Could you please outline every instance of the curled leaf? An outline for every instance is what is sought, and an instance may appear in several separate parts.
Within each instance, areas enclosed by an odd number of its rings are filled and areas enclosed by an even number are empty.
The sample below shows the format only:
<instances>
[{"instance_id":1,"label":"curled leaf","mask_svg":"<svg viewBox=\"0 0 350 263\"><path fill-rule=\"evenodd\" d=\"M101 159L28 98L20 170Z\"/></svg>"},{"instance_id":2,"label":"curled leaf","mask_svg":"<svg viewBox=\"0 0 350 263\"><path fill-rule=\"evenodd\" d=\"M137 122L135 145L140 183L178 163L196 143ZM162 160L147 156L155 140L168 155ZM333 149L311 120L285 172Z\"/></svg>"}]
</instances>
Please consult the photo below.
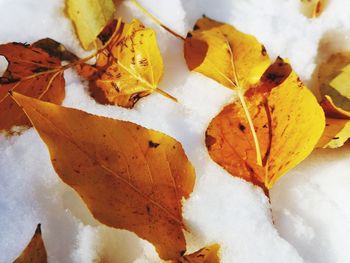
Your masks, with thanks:
<instances>
[{"instance_id":1,"label":"curled leaf","mask_svg":"<svg viewBox=\"0 0 350 263\"><path fill-rule=\"evenodd\" d=\"M266 71L258 84L247 90L245 97L249 111L253 117L254 126L260 144L263 162L262 167L256 164L256 154L254 147L251 130L247 129L248 125L244 111L238 101L228 105L211 121L206 134L206 144L211 158L233 175L237 176L262 187L266 191L271 188L280 177L308 156L314 148L324 129L325 123L324 113L313 94L307 89L292 70L289 64L278 58Z\"/></svg>"},{"instance_id":2,"label":"curled leaf","mask_svg":"<svg viewBox=\"0 0 350 263\"><path fill-rule=\"evenodd\" d=\"M176 263L220 263L220 259L218 255L219 250L221 245L217 244L212 244L214 245L207 246L189 255L187 255L183 256L175 261L172 262Z\"/></svg>"},{"instance_id":3,"label":"curled leaf","mask_svg":"<svg viewBox=\"0 0 350 263\"><path fill-rule=\"evenodd\" d=\"M0 45L0 55L4 56L8 62L8 66L6 71L0 79L0 131L4 130L11 133L14 126L31 126L30 122L23 112L17 105L8 95L8 91L16 91L22 94L58 104L61 104L65 96L65 82L61 68L61 63L60 59L49 54L41 48L36 46L38 42L31 45L16 43L11 43Z\"/></svg>"},{"instance_id":4,"label":"curled leaf","mask_svg":"<svg viewBox=\"0 0 350 263\"><path fill-rule=\"evenodd\" d=\"M314 18L319 17L324 10L325 7L327 3L327 0L301 0L301 11L306 17L310 18Z\"/></svg>"},{"instance_id":5,"label":"curled leaf","mask_svg":"<svg viewBox=\"0 0 350 263\"><path fill-rule=\"evenodd\" d=\"M242 33L230 25L218 22L206 17L197 21L192 32L188 33L184 45L184 54L187 65L189 69L200 73L219 82L226 87L233 89L245 89L257 82L263 73L271 63L264 46L259 43L256 38L250 35Z\"/></svg>"},{"instance_id":6,"label":"curled leaf","mask_svg":"<svg viewBox=\"0 0 350 263\"><path fill-rule=\"evenodd\" d=\"M82 45L84 49L90 49L98 36L102 30L108 23L112 18L115 11L115 6L112 0L66 0L66 4L67 14L74 24L77 34Z\"/></svg>"},{"instance_id":7,"label":"curled leaf","mask_svg":"<svg viewBox=\"0 0 350 263\"><path fill-rule=\"evenodd\" d=\"M116 120L96 116L77 110L63 107L24 96L18 93L13 93L13 98L24 110L50 151L53 166L60 178L78 192L95 218L106 225L131 231L154 244L161 258L166 259L175 259L183 255L186 249L186 245L183 232L184 226L182 219L182 199L188 197L194 188L195 172L180 143L165 134L139 126L130 122Z\"/></svg>"},{"instance_id":8,"label":"curled leaf","mask_svg":"<svg viewBox=\"0 0 350 263\"><path fill-rule=\"evenodd\" d=\"M156 91L168 97L173 98L159 89L158 85L162 78L164 70L163 61L158 47L154 30L144 27L139 21L134 19L130 24L124 23L119 24L111 23L116 26L113 33L105 50L98 55L95 67L96 72L90 79L92 92L93 96L100 102L105 102L118 105L123 107L132 108L139 99L148 95ZM103 33L100 37L103 41L112 33L109 26Z\"/></svg>"},{"instance_id":9,"label":"curled leaf","mask_svg":"<svg viewBox=\"0 0 350 263\"><path fill-rule=\"evenodd\" d=\"M321 148L337 148L343 146L346 141L350 138L350 112L344 110L336 106L330 96L325 96L324 100L321 102L321 106L322 106L327 116L326 121L326 127L324 132L317 146Z\"/></svg>"},{"instance_id":10,"label":"curled leaf","mask_svg":"<svg viewBox=\"0 0 350 263\"><path fill-rule=\"evenodd\" d=\"M45 246L42 237L41 230L41 226L39 223L34 234L30 242L25 249L21 254L13 263L46 263L47 261L47 255Z\"/></svg>"},{"instance_id":11,"label":"curled leaf","mask_svg":"<svg viewBox=\"0 0 350 263\"><path fill-rule=\"evenodd\" d=\"M318 75L318 87L321 97L329 96L337 107L344 109L342 110L350 111L350 82L349 84L350 78L349 68L350 62L350 52L341 52L332 55L326 62L321 64L318 68L317 77Z\"/></svg>"}]
</instances>

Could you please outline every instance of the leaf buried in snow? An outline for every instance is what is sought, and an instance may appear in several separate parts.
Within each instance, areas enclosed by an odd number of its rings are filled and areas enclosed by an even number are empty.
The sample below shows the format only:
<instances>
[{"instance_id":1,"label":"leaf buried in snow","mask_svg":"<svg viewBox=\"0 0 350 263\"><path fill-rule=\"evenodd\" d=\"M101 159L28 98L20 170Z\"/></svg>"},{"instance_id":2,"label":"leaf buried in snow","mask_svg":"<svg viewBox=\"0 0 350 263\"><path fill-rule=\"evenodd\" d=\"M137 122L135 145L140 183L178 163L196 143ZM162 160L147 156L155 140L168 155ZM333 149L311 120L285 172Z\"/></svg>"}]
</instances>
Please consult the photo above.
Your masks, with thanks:
<instances>
[{"instance_id":1,"label":"leaf buried in snow","mask_svg":"<svg viewBox=\"0 0 350 263\"><path fill-rule=\"evenodd\" d=\"M156 91L162 93L162 91L158 89L158 85L162 78L164 70L163 61L158 47L154 30L144 27L138 20L133 20L130 24L122 23L120 27L116 27L117 32L113 34L109 44L103 53L102 51L97 58L96 67L97 72L90 82L90 84L93 96L100 102L106 102L128 108L132 108L139 99L148 95ZM100 94L100 96L94 96L94 94Z\"/></svg>"},{"instance_id":2,"label":"leaf buried in snow","mask_svg":"<svg viewBox=\"0 0 350 263\"><path fill-rule=\"evenodd\" d=\"M40 224L38 224L35 233L32 238L30 242L25 249L21 254L13 263L46 263L47 261L47 255L45 246L42 237Z\"/></svg>"},{"instance_id":3,"label":"leaf buried in snow","mask_svg":"<svg viewBox=\"0 0 350 263\"><path fill-rule=\"evenodd\" d=\"M115 6L112 0L66 0L66 8L68 16L72 21L74 25L79 39L84 49L90 49L101 31L107 24L112 18L115 11Z\"/></svg>"},{"instance_id":4,"label":"leaf buried in snow","mask_svg":"<svg viewBox=\"0 0 350 263\"><path fill-rule=\"evenodd\" d=\"M218 244L213 244L215 245L208 246L201 249L189 255L182 256L182 257L172 262L175 263L220 263L220 259L218 255L220 247L220 245Z\"/></svg>"},{"instance_id":5,"label":"leaf buried in snow","mask_svg":"<svg viewBox=\"0 0 350 263\"><path fill-rule=\"evenodd\" d=\"M197 21L192 32L188 33L184 45L184 54L187 65L189 69L200 73L220 83L226 87L233 89L245 89L258 81L260 77L270 64L271 62L263 45L258 42L255 37L241 32L230 25L218 22L205 17Z\"/></svg>"},{"instance_id":6,"label":"leaf buried in snow","mask_svg":"<svg viewBox=\"0 0 350 263\"><path fill-rule=\"evenodd\" d=\"M186 248L185 240L183 232L184 226L182 219L182 197L187 198L193 189L195 178L195 172L180 143L165 134L139 126L130 122L116 120L96 116L80 111L37 100L14 92L13 97L24 110L50 151L53 166L62 180L77 191L95 218L106 225L131 231L154 244L161 258L166 259L175 259L183 255Z\"/></svg>"},{"instance_id":7,"label":"leaf buried in snow","mask_svg":"<svg viewBox=\"0 0 350 263\"><path fill-rule=\"evenodd\" d=\"M56 57L50 55L42 49L36 46L36 43L30 45L18 43L9 43L0 45L0 55L4 56L8 62L8 66L6 71L0 79L0 131L6 131L11 134L13 126L29 126L31 125L28 119L21 109L17 105L8 95L8 91L12 90L28 96L55 103L61 104L65 96L65 81L61 69L61 61Z\"/></svg>"},{"instance_id":8,"label":"leaf buried in snow","mask_svg":"<svg viewBox=\"0 0 350 263\"><path fill-rule=\"evenodd\" d=\"M257 85L250 88L244 96L251 114L260 145L263 161L263 166L257 166L251 130L247 129L248 125L244 112L239 102L235 102L225 107L211 122L206 132L206 144L211 158L233 175L237 176L262 187L266 191L271 188L279 178L309 155L314 148L324 129L325 123L324 113L313 94L303 85L289 65L281 59L277 59L266 71Z\"/></svg>"},{"instance_id":9,"label":"leaf buried in snow","mask_svg":"<svg viewBox=\"0 0 350 263\"><path fill-rule=\"evenodd\" d=\"M333 102L332 98L326 95L321 104L327 116L326 121L326 127L324 132L319 142L318 143L317 147L324 148L337 148L343 146L346 141L350 138L350 112L344 110L336 106Z\"/></svg>"},{"instance_id":10,"label":"leaf buried in snow","mask_svg":"<svg viewBox=\"0 0 350 263\"><path fill-rule=\"evenodd\" d=\"M341 52L332 55L327 61L319 66L317 74L318 78L318 82L317 84L319 92L323 99L326 95L330 97L335 105L343 110L350 111L350 74L349 70L350 60L350 52Z\"/></svg>"},{"instance_id":11,"label":"leaf buried in snow","mask_svg":"<svg viewBox=\"0 0 350 263\"><path fill-rule=\"evenodd\" d=\"M220 263L220 259L218 255L219 250L221 245L217 244L212 244L214 245L207 246L189 255L182 256L182 257L172 262L175 263Z\"/></svg>"},{"instance_id":12,"label":"leaf buried in snow","mask_svg":"<svg viewBox=\"0 0 350 263\"><path fill-rule=\"evenodd\" d=\"M306 17L311 18L315 18L319 17L324 10L327 3L327 0L301 0L301 11Z\"/></svg>"}]
</instances>

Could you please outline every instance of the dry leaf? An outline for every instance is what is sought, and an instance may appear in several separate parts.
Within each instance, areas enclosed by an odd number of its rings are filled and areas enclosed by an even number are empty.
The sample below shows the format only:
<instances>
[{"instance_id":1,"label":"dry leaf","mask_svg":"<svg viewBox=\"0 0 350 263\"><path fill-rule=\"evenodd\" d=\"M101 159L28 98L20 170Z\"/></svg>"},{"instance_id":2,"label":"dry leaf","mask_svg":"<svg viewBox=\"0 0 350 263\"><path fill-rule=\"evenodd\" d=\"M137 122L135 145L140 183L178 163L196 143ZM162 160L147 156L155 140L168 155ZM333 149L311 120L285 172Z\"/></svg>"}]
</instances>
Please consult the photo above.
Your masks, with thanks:
<instances>
[{"instance_id":1,"label":"dry leaf","mask_svg":"<svg viewBox=\"0 0 350 263\"><path fill-rule=\"evenodd\" d=\"M249 111L252 117L262 154L263 166L256 165L256 155L251 130L247 129L248 125L244 110L239 102L235 102L225 107L211 122L206 133L206 144L212 159L232 174L260 186L265 190L270 189L279 178L309 155L319 139L324 129L325 123L324 113L313 94L307 89L292 70L289 64L278 58L275 63L269 67L262 77L260 82L246 92L245 97Z\"/></svg>"},{"instance_id":2,"label":"dry leaf","mask_svg":"<svg viewBox=\"0 0 350 263\"><path fill-rule=\"evenodd\" d=\"M225 86L232 89L245 89L258 81L260 77L270 64L271 62L263 45L258 42L255 37L243 33L235 29L233 26L215 21L205 17L197 21L192 32L187 35L184 45L184 55L189 69L203 74L208 77L213 79Z\"/></svg>"},{"instance_id":3,"label":"dry leaf","mask_svg":"<svg viewBox=\"0 0 350 263\"><path fill-rule=\"evenodd\" d=\"M350 52L341 52L332 55L328 60L328 61L320 65L318 69L318 88L322 99L321 104L327 116L326 123L326 127L324 133L317 146L317 147L328 148L337 148L343 146L346 141L350 138L350 61Z\"/></svg>"},{"instance_id":4,"label":"dry leaf","mask_svg":"<svg viewBox=\"0 0 350 263\"><path fill-rule=\"evenodd\" d=\"M326 62L321 64L318 68L317 77L318 75L318 82L317 84L319 92L322 98L329 96L332 100L334 104L338 107L342 108L343 110L350 111L350 99L345 96L349 96L350 90L350 85L345 86L346 83L340 83L336 80L340 78L344 80L344 76L349 84L350 76L347 66L350 65L350 52L341 52L332 55Z\"/></svg>"},{"instance_id":5,"label":"dry leaf","mask_svg":"<svg viewBox=\"0 0 350 263\"><path fill-rule=\"evenodd\" d=\"M182 219L182 202L183 197L187 198L193 189L195 177L194 169L188 160L180 143L165 134L139 126L130 122L116 120L92 115L79 110L71 109L40 101L14 92L13 97L24 110L50 151L53 166L63 181L75 189L84 201L96 219L108 226L130 230L154 244L161 258L166 259L175 259L183 255L186 249L185 239L183 233L184 225Z\"/></svg>"},{"instance_id":6,"label":"dry leaf","mask_svg":"<svg viewBox=\"0 0 350 263\"><path fill-rule=\"evenodd\" d=\"M4 56L8 62L8 67L5 73L0 79L0 131L4 130L10 133L15 131L10 129L16 126L31 126L29 121L23 112L17 105L8 95L8 91L13 90L26 95L59 104L62 102L65 96L65 82L62 71L60 70L61 62L59 58L50 55L41 48L37 47L37 43L42 46L42 42L38 42L31 45L16 43L11 43L0 45L0 55Z\"/></svg>"},{"instance_id":7,"label":"dry leaf","mask_svg":"<svg viewBox=\"0 0 350 263\"><path fill-rule=\"evenodd\" d=\"M164 70L163 61L158 47L154 30L145 27L137 20L133 20L130 24L122 23L119 25L115 22L111 23L115 26L115 30L105 50L98 55L95 67L97 72L91 79L91 83L92 95L100 102L114 104L128 108L132 108L139 99L156 91L168 97L173 98L158 88L158 85L162 78ZM100 37L103 43L110 33L110 26L108 26L106 36L102 33Z\"/></svg>"},{"instance_id":8,"label":"dry leaf","mask_svg":"<svg viewBox=\"0 0 350 263\"><path fill-rule=\"evenodd\" d=\"M172 262L176 263L220 263L220 259L218 255L219 250L221 245L217 244L213 244L213 245L205 247L189 255L184 256Z\"/></svg>"},{"instance_id":9,"label":"dry leaf","mask_svg":"<svg viewBox=\"0 0 350 263\"><path fill-rule=\"evenodd\" d=\"M317 147L322 148L337 148L343 146L346 141L350 138L350 112L344 110L336 106L333 102L332 98L326 95L321 104L327 116L326 121L326 127L324 132L319 142L318 143Z\"/></svg>"},{"instance_id":10,"label":"dry leaf","mask_svg":"<svg viewBox=\"0 0 350 263\"><path fill-rule=\"evenodd\" d=\"M67 14L74 24L78 37L84 49L90 49L95 41L97 37L102 30L108 23L112 18L115 11L115 6L112 0L66 0L66 4Z\"/></svg>"},{"instance_id":11,"label":"dry leaf","mask_svg":"<svg viewBox=\"0 0 350 263\"><path fill-rule=\"evenodd\" d=\"M13 263L46 263L47 261L47 255L44 243L42 237L40 224L38 224L35 233L32 238L30 242L25 249L21 254Z\"/></svg>"},{"instance_id":12,"label":"dry leaf","mask_svg":"<svg viewBox=\"0 0 350 263\"><path fill-rule=\"evenodd\" d=\"M327 0L301 0L301 11L306 17L310 18L314 18L319 17L324 10L327 3Z\"/></svg>"}]
</instances>

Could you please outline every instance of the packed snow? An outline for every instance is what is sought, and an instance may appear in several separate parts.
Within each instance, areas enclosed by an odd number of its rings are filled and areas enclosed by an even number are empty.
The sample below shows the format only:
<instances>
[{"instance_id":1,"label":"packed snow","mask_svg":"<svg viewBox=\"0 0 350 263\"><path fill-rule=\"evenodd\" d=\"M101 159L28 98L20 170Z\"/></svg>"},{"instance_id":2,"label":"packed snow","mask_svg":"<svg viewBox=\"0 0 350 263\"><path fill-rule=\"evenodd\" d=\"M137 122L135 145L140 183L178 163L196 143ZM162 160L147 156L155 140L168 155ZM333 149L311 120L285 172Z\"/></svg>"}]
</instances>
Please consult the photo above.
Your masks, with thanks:
<instances>
[{"instance_id":1,"label":"packed snow","mask_svg":"<svg viewBox=\"0 0 350 263\"><path fill-rule=\"evenodd\" d=\"M164 132L180 141L196 170L197 177L195 189L188 201L184 201L184 217L188 230L186 234L189 252L215 242L221 243L221 258L223 263L237 262L242 263L346 263L350 262L350 171L349 167L350 155L349 144L338 150L317 150L306 160L282 178L271 191L271 205L261 190L242 180L231 176L209 158L204 142L204 134L209 122L235 96L232 92L206 77L188 71L182 53L182 42L160 28L144 15L131 2L125 1L119 4L116 16L122 16L129 22L134 16L156 31L165 64L165 75L160 87L178 98L179 104L154 93L143 99L131 110L113 106L99 105L89 96L86 85L81 82L72 70L65 72L66 84L65 106L81 109L94 114L131 121ZM43 236L50 262L119 262L128 263L161 262L151 244L124 230L113 229L102 225L93 218L77 194L69 187L62 183L52 168L46 147L33 128L18 136L10 137L0 136L0 263L12 262L20 253L29 241L38 223L42 223ZM320 18L312 20L305 17L300 13L299 0L166 0L143 0L139 2L169 27L183 35L191 29L196 19L204 14L215 19L232 24L242 31L256 36L265 46L271 57L281 56L288 59L299 76L313 89L315 66L333 52L350 49L350 0L331 0ZM87 55L81 48L69 20L64 15L64 0L37 1L33 0L0 0L0 42L32 42L45 37L53 38L81 56ZM0 72L6 67L4 60L0 60Z\"/></svg>"}]
</instances>

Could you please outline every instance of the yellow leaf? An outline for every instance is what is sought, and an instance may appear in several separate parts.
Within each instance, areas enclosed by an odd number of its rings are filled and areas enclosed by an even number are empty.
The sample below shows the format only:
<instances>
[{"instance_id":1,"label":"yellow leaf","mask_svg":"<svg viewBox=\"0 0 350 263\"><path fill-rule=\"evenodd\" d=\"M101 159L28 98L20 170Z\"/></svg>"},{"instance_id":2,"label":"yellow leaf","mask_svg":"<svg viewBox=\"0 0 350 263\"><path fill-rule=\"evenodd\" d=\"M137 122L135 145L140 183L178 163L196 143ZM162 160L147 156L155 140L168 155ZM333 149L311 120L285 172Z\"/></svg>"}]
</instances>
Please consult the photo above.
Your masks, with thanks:
<instances>
[{"instance_id":1,"label":"yellow leaf","mask_svg":"<svg viewBox=\"0 0 350 263\"><path fill-rule=\"evenodd\" d=\"M157 44L156 35L153 29L145 28L138 20L133 20L130 24L122 23L120 27L116 27L116 33L112 35L112 39L104 52L101 52L97 59L96 66L97 73L93 77L91 81L92 94L100 94L102 91L102 99L95 95L94 97L100 102L104 102L105 100L109 103L129 108L132 108L139 99L156 91L168 97L173 98L159 89L158 85L162 78L164 70L163 61Z\"/></svg>"},{"instance_id":2,"label":"yellow leaf","mask_svg":"<svg viewBox=\"0 0 350 263\"><path fill-rule=\"evenodd\" d=\"M350 92L350 87L349 83L350 77L348 65L350 65L350 52L341 52L332 55L327 61L319 66L317 75L318 77L318 84L317 82L318 89L322 98L329 96L332 100L335 106L344 109L342 110L350 111L350 99L346 97ZM339 82L339 78L341 79L346 82Z\"/></svg>"},{"instance_id":3,"label":"yellow leaf","mask_svg":"<svg viewBox=\"0 0 350 263\"><path fill-rule=\"evenodd\" d=\"M327 0L301 0L301 11L306 17L311 18L315 18L320 16L324 9L327 3Z\"/></svg>"},{"instance_id":4,"label":"yellow leaf","mask_svg":"<svg viewBox=\"0 0 350 263\"><path fill-rule=\"evenodd\" d=\"M166 259L175 259L183 255L186 249L186 245L183 232L184 226L182 219L182 201L183 197L187 198L193 189L195 177L194 169L188 160L180 143L165 134L139 126L130 122L116 120L92 115L79 110L71 109L33 99L13 92L13 98L24 110L43 140L47 145L50 153L53 166L60 178L78 192L95 218L104 224L112 227L126 229L149 241L154 244L161 258Z\"/></svg>"},{"instance_id":5,"label":"yellow leaf","mask_svg":"<svg viewBox=\"0 0 350 263\"><path fill-rule=\"evenodd\" d=\"M326 127L324 132L319 142L318 143L317 147L326 148L337 148L343 146L346 141L350 138L350 112L344 110L336 106L333 102L332 98L326 95L321 104L327 116L326 121Z\"/></svg>"},{"instance_id":6,"label":"yellow leaf","mask_svg":"<svg viewBox=\"0 0 350 263\"><path fill-rule=\"evenodd\" d=\"M212 159L232 174L260 186L267 192L281 176L298 164L311 153L323 132L325 124L324 113L313 94L307 89L292 70L290 65L278 58L266 71L258 84L247 91L245 97L249 111L253 117L253 121L260 145L263 162L262 167L256 164L256 154L254 147L251 130L247 129L248 125L244 111L239 103L235 102L225 107L211 122L206 133L206 144Z\"/></svg>"},{"instance_id":7,"label":"yellow leaf","mask_svg":"<svg viewBox=\"0 0 350 263\"><path fill-rule=\"evenodd\" d=\"M35 233L30 242L25 249L21 254L13 263L46 263L47 261L47 256L45 246L42 237L40 224L38 224Z\"/></svg>"},{"instance_id":8,"label":"yellow leaf","mask_svg":"<svg viewBox=\"0 0 350 263\"><path fill-rule=\"evenodd\" d=\"M66 5L67 13L69 17L72 21L75 27L77 34L82 45L84 49L90 49L101 31L107 24L112 18L115 11L113 0L66 0Z\"/></svg>"},{"instance_id":9,"label":"yellow leaf","mask_svg":"<svg viewBox=\"0 0 350 263\"><path fill-rule=\"evenodd\" d=\"M192 32L187 35L184 45L184 55L189 69L203 74L208 77L213 79L225 86L232 89L246 89L252 84L256 83L267 68L271 62L263 45L258 42L255 37L241 32L230 25L218 22L205 17L197 21Z\"/></svg>"},{"instance_id":10,"label":"yellow leaf","mask_svg":"<svg viewBox=\"0 0 350 263\"><path fill-rule=\"evenodd\" d=\"M324 148L337 148L343 146L346 141L350 138L350 119L343 119L327 118L326 121L326 127L324 132L320 140L317 145L317 147Z\"/></svg>"},{"instance_id":11,"label":"yellow leaf","mask_svg":"<svg viewBox=\"0 0 350 263\"><path fill-rule=\"evenodd\" d=\"M207 246L189 255L187 255L183 256L175 261L172 262L176 263L220 263L220 259L218 255L219 250L221 245L217 244L212 244L214 245Z\"/></svg>"}]
</instances>

